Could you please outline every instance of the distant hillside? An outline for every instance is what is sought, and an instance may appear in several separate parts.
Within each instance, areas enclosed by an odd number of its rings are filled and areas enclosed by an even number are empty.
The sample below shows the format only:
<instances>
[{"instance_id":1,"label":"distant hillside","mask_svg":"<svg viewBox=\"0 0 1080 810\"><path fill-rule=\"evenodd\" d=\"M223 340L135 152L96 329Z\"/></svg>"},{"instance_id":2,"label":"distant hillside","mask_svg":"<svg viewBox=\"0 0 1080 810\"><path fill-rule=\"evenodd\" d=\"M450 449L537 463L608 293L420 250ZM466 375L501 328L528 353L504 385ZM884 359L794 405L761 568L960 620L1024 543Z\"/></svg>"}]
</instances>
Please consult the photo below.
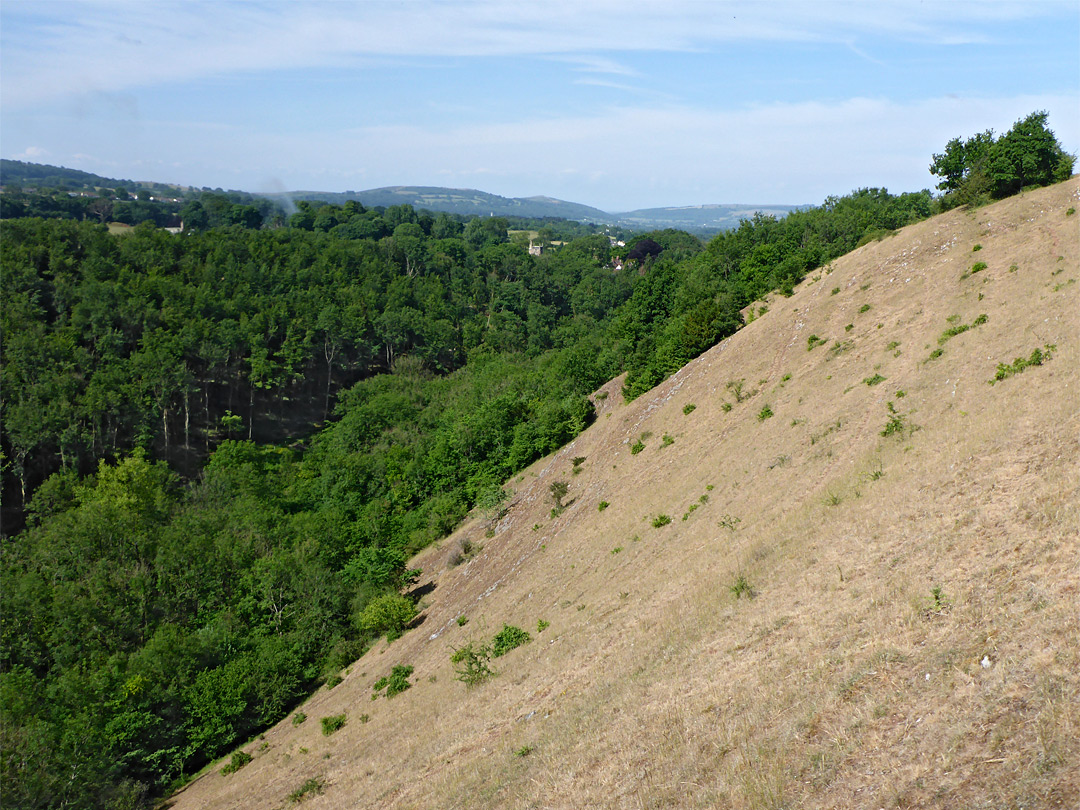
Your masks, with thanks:
<instances>
[{"instance_id":1,"label":"distant hillside","mask_svg":"<svg viewBox=\"0 0 1080 810\"><path fill-rule=\"evenodd\" d=\"M694 232L717 232L737 227L741 220L751 218L758 212L780 218L792 211L805 206L776 205L710 204L693 206L642 209L616 214L617 224L630 228L647 229L672 228Z\"/></svg>"},{"instance_id":2,"label":"distant hillside","mask_svg":"<svg viewBox=\"0 0 1080 810\"><path fill-rule=\"evenodd\" d=\"M542 196L523 198L508 198L473 189L455 189L439 187L393 186L355 192L349 191L342 193L307 191L292 192L292 199L319 201L340 205L350 200L355 200L368 207L387 207L408 204L416 208L473 216L479 215L512 216L531 218L553 217L586 222L614 223L614 216L593 207Z\"/></svg>"},{"instance_id":3,"label":"distant hillside","mask_svg":"<svg viewBox=\"0 0 1080 810\"><path fill-rule=\"evenodd\" d=\"M120 186L133 188L143 184L131 180L110 178L79 170L64 167L5 159L0 159L0 183L7 185L14 184L35 187L61 187L90 190L102 187L115 188Z\"/></svg>"},{"instance_id":4,"label":"distant hillside","mask_svg":"<svg viewBox=\"0 0 1080 810\"><path fill-rule=\"evenodd\" d=\"M787 297L775 295L746 308L749 324L631 403L622 401L618 377L593 394L598 419L572 442L508 480L506 508L479 515L410 563L423 570L420 626L391 643L379 642L278 725L239 748L230 774L223 759L170 799L173 810L279 807L304 800L304 808L712 807L769 810L807 808L1080 807L1080 649L1076 528L1080 519L1080 423L1075 393L1080 380L1080 233L1076 225L1080 183L1075 179L982 208L954 210L873 241L813 272ZM524 646L501 645L515 626Z\"/></svg>"}]
</instances>

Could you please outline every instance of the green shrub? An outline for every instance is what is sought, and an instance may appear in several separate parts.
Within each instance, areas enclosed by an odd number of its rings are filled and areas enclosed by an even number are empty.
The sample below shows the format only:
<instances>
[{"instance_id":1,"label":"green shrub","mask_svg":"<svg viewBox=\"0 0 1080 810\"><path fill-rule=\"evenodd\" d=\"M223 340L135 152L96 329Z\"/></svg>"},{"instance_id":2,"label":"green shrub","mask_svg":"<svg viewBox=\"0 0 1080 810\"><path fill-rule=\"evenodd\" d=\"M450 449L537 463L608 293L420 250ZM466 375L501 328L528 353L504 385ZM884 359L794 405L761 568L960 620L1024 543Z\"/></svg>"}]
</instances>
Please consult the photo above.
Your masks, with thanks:
<instances>
[{"instance_id":1,"label":"green shrub","mask_svg":"<svg viewBox=\"0 0 1080 810\"><path fill-rule=\"evenodd\" d=\"M556 514L561 513L564 507L562 500L568 493L568 484L561 481L557 481L550 484L549 491L554 504L554 510Z\"/></svg>"},{"instance_id":2,"label":"green shrub","mask_svg":"<svg viewBox=\"0 0 1080 810\"><path fill-rule=\"evenodd\" d=\"M492 655L491 646L470 642L462 647L454 650L451 656L451 661L455 666L455 678L470 687L480 684L497 673L488 666Z\"/></svg>"},{"instance_id":3,"label":"green shrub","mask_svg":"<svg viewBox=\"0 0 1080 810\"><path fill-rule=\"evenodd\" d=\"M975 263L972 267L970 272L973 274L980 272L986 269L988 265L984 262L979 261Z\"/></svg>"},{"instance_id":4,"label":"green shrub","mask_svg":"<svg viewBox=\"0 0 1080 810\"><path fill-rule=\"evenodd\" d=\"M639 440L632 445L630 450L631 454L635 455L641 452L645 449L645 444Z\"/></svg>"},{"instance_id":5,"label":"green shrub","mask_svg":"<svg viewBox=\"0 0 1080 810\"><path fill-rule=\"evenodd\" d=\"M828 340L820 338L817 334L811 334L807 340L807 351L811 351L818 346L826 344Z\"/></svg>"},{"instance_id":6,"label":"green shrub","mask_svg":"<svg viewBox=\"0 0 1080 810\"><path fill-rule=\"evenodd\" d=\"M598 504L598 511L603 512L610 504L606 501L600 501Z\"/></svg>"},{"instance_id":7,"label":"green shrub","mask_svg":"<svg viewBox=\"0 0 1080 810\"><path fill-rule=\"evenodd\" d=\"M321 795L325 788L325 783L323 779L319 777L314 777L308 779L298 788L288 795L288 801L293 804L300 802L310 794Z\"/></svg>"},{"instance_id":8,"label":"green shrub","mask_svg":"<svg viewBox=\"0 0 1080 810\"><path fill-rule=\"evenodd\" d=\"M457 626L461 627L465 626L468 622L468 618L464 615L459 615L456 620Z\"/></svg>"},{"instance_id":9,"label":"green shrub","mask_svg":"<svg viewBox=\"0 0 1080 810\"><path fill-rule=\"evenodd\" d=\"M888 378L876 373L872 377L864 378L863 381L867 386L873 386L878 384Z\"/></svg>"},{"instance_id":10,"label":"green shrub","mask_svg":"<svg viewBox=\"0 0 1080 810\"><path fill-rule=\"evenodd\" d=\"M306 713L301 711L295 713L292 718L292 724L296 726L300 725L306 721L307 717Z\"/></svg>"},{"instance_id":11,"label":"green shrub","mask_svg":"<svg viewBox=\"0 0 1080 810\"><path fill-rule=\"evenodd\" d=\"M409 624L416 617L416 608L412 601L396 592L388 592L376 597L366 605L355 621L357 628L362 634L373 637L385 634L388 642L392 642L401 636Z\"/></svg>"},{"instance_id":12,"label":"green shrub","mask_svg":"<svg viewBox=\"0 0 1080 810\"><path fill-rule=\"evenodd\" d=\"M522 629L517 627L504 624L503 629L492 639L492 657L497 658L502 656L514 649L522 645L531 641L530 635Z\"/></svg>"},{"instance_id":13,"label":"green shrub","mask_svg":"<svg viewBox=\"0 0 1080 810\"><path fill-rule=\"evenodd\" d=\"M841 289L840 287L834 287L831 291L831 295L835 295L839 293L840 293Z\"/></svg>"},{"instance_id":14,"label":"green shrub","mask_svg":"<svg viewBox=\"0 0 1080 810\"><path fill-rule=\"evenodd\" d=\"M730 412L733 407L731 403L725 401L721 405L721 409L725 412Z\"/></svg>"},{"instance_id":15,"label":"green shrub","mask_svg":"<svg viewBox=\"0 0 1080 810\"><path fill-rule=\"evenodd\" d=\"M379 693L385 691L385 698L391 698L413 686L407 679L413 673L414 667L410 665L395 665L392 669L391 674L383 677L376 681L373 687L372 699L377 698Z\"/></svg>"},{"instance_id":16,"label":"green shrub","mask_svg":"<svg viewBox=\"0 0 1080 810\"><path fill-rule=\"evenodd\" d=\"M541 633L550 626L550 622L540 619L537 624L537 633L539 634Z\"/></svg>"},{"instance_id":17,"label":"green shrub","mask_svg":"<svg viewBox=\"0 0 1080 810\"><path fill-rule=\"evenodd\" d=\"M346 723L346 713L330 716L321 718L322 733L327 736L331 735L342 728Z\"/></svg>"},{"instance_id":18,"label":"green shrub","mask_svg":"<svg viewBox=\"0 0 1080 810\"><path fill-rule=\"evenodd\" d=\"M772 417L774 414L770 406L767 404L758 412L757 417L758 421L763 421L768 418Z\"/></svg>"},{"instance_id":19,"label":"green shrub","mask_svg":"<svg viewBox=\"0 0 1080 810\"><path fill-rule=\"evenodd\" d=\"M689 403L683 407L683 414L688 415L696 409L696 405L692 403Z\"/></svg>"},{"instance_id":20,"label":"green shrub","mask_svg":"<svg viewBox=\"0 0 1080 810\"><path fill-rule=\"evenodd\" d=\"M904 416L897 412L892 402L887 402L888 417L888 421L879 434L883 437L888 437L897 434L902 434L905 429Z\"/></svg>"},{"instance_id":21,"label":"green shrub","mask_svg":"<svg viewBox=\"0 0 1080 810\"><path fill-rule=\"evenodd\" d=\"M252 761L253 757L249 754L243 751L235 751L232 755L229 763L220 770L221 775L228 775L237 771L245 765Z\"/></svg>"},{"instance_id":22,"label":"green shrub","mask_svg":"<svg viewBox=\"0 0 1080 810\"><path fill-rule=\"evenodd\" d=\"M975 244L972 249L972 252L977 252L981 250L983 245L979 244Z\"/></svg>"},{"instance_id":23,"label":"green shrub","mask_svg":"<svg viewBox=\"0 0 1080 810\"><path fill-rule=\"evenodd\" d=\"M1051 359L1056 348L1056 344L1045 344L1044 349L1036 348L1027 358L1021 357L1016 358L1012 364L999 363L993 379L988 381L991 385L1017 374L1021 373L1027 368L1033 366L1039 366Z\"/></svg>"},{"instance_id":24,"label":"green shrub","mask_svg":"<svg viewBox=\"0 0 1080 810\"><path fill-rule=\"evenodd\" d=\"M530 746L526 745L518 749L513 754L518 757L524 757L528 755L533 752L534 748Z\"/></svg>"},{"instance_id":25,"label":"green shrub","mask_svg":"<svg viewBox=\"0 0 1080 810\"><path fill-rule=\"evenodd\" d=\"M858 311L860 314L868 311L871 309L871 305L867 304L864 304Z\"/></svg>"},{"instance_id":26,"label":"green shrub","mask_svg":"<svg viewBox=\"0 0 1080 810\"><path fill-rule=\"evenodd\" d=\"M660 514L652 520L651 524L655 529L670 524L672 520L671 517L665 514Z\"/></svg>"},{"instance_id":27,"label":"green shrub","mask_svg":"<svg viewBox=\"0 0 1080 810\"><path fill-rule=\"evenodd\" d=\"M665 433L662 438L662 444L661 449L668 446L672 445L675 441L674 437L670 435Z\"/></svg>"},{"instance_id":28,"label":"green shrub","mask_svg":"<svg viewBox=\"0 0 1080 810\"><path fill-rule=\"evenodd\" d=\"M334 674L329 677L326 681L326 685L327 689L332 689L341 683L344 680L340 674Z\"/></svg>"}]
</instances>

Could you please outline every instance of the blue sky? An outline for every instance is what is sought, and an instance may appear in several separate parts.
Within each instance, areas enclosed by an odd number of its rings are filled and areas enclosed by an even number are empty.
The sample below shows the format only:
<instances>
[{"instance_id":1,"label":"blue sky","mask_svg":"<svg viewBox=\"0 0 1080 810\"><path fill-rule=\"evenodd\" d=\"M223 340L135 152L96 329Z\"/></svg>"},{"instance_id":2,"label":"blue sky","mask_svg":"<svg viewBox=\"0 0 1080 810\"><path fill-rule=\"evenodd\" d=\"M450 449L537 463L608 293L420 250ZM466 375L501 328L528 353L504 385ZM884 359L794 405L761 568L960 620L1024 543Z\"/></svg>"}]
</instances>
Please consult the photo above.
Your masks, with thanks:
<instances>
[{"instance_id":1,"label":"blue sky","mask_svg":"<svg viewBox=\"0 0 1080 810\"><path fill-rule=\"evenodd\" d=\"M951 137L1006 130L1020 117L1042 108L1067 151L1080 152L1080 5L1074 0L833 1L829 0L612 2L426 0L169 2L6 0L0 5L0 153L3 157L68 166L111 176L250 190L355 190L391 185L432 185L479 189L508 196L548 195L618 212L643 207L721 203L812 203L865 186L884 186L895 192L932 187L931 158Z\"/></svg>"}]
</instances>

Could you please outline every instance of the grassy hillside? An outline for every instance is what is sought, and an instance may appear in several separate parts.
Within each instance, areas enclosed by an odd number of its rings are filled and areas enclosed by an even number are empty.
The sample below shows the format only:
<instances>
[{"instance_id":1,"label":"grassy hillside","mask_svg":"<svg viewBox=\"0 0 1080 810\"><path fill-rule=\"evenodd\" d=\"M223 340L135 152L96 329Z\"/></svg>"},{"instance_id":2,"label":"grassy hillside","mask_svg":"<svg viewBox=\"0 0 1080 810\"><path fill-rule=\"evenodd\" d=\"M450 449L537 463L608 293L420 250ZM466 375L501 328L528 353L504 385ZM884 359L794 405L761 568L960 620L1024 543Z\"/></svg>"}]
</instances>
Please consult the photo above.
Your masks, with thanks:
<instances>
[{"instance_id":1,"label":"grassy hillside","mask_svg":"<svg viewBox=\"0 0 1080 810\"><path fill-rule=\"evenodd\" d=\"M755 321L628 405L621 402L619 378L597 393L598 420L575 441L508 482L509 509L490 524L479 516L412 562L424 571L423 622L396 642L378 644L290 718L242 748L253 760L227 776L219 763L173 798L172 808L375 807L1075 807L1080 801L1080 635L1076 620L1078 574L1080 321L1080 183L1075 179L973 211L955 210L861 247L803 281L792 296L755 304ZM488 663L498 674L471 688L455 678L454 649L489 643L506 623L525 629L533 640ZM412 666L409 690L372 700L374 684L397 666ZM567 483L563 511L554 514L551 485Z\"/></svg>"}]
</instances>

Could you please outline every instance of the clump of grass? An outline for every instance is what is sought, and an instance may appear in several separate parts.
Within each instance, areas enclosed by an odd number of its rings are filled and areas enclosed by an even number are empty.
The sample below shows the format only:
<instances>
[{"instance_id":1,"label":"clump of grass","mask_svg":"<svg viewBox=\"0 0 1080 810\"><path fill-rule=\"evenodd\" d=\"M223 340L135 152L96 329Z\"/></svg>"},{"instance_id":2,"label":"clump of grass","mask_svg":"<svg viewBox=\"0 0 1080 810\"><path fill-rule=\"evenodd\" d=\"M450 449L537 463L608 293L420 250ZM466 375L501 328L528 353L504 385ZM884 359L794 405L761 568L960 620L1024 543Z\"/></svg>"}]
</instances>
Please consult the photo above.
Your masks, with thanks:
<instances>
[{"instance_id":1,"label":"clump of grass","mask_svg":"<svg viewBox=\"0 0 1080 810\"><path fill-rule=\"evenodd\" d=\"M550 626L550 622L540 619L537 624L537 634L541 633Z\"/></svg>"},{"instance_id":2,"label":"clump of grass","mask_svg":"<svg viewBox=\"0 0 1080 810\"><path fill-rule=\"evenodd\" d=\"M936 584L931 590L931 595L927 607L927 617L934 615L939 615L947 611L951 605L950 601L944 593L943 588Z\"/></svg>"},{"instance_id":3,"label":"clump of grass","mask_svg":"<svg viewBox=\"0 0 1080 810\"><path fill-rule=\"evenodd\" d=\"M844 353L852 348L854 344L851 340L845 340L844 342L836 341L829 349L827 359L832 359Z\"/></svg>"},{"instance_id":4,"label":"clump of grass","mask_svg":"<svg viewBox=\"0 0 1080 810\"><path fill-rule=\"evenodd\" d=\"M641 452L645 449L645 444L640 439L631 446L630 452L633 456Z\"/></svg>"},{"instance_id":5,"label":"clump of grass","mask_svg":"<svg viewBox=\"0 0 1080 810\"><path fill-rule=\"evenodd\" d=\"M1051 359L1056 348L1056 344L1045 344L1044 348L1035 348L1028 357L1017 357L1012 364L999 363L993 379L987 381L992 385L1017 374L1021 373L1026 369L1033 366L1039 366Z\"/></svg>"},{"instance_id":6,"label":"clump of grass","mask_svg":"<svg viewBox=\"0 0 1080 810\"><path fill-rule=\"evenodd\" d=\"M500 657L520 646L531 641L530 635L521 628L504 624L503 629L492 639L492 657Z\"/></svg>"},{"instance_id":7,"label":"clump of grass","mask_svg":"<svg viewBox=\"0 0 1080 810\"><path fill-rule=\"evenodd\" d=\"M332 689L341 683L344 680L340 674L334 674L327 679L326 684L327 689Z\"/></svg>"},{"instance_id":8,"label":"clump of grass","mask_svg":"<svg viewBox=\"0 0 1080 810\"><path fill-rule=\"evenodd\" d=\"M651 524L655 529L670 524L672 521L671 517L666 514L659 514L652 520Z\"/></svg>"},{"instance_id":9,"label":"clump of grass","mask_svg":"<svg viewBox=\"0 0 1080 810\"><path fill-rule=\"evenodd\" d=\"M1070 216L1074 215L1076 210L1075 207L1070 206L1067 210L1066 212L1066 216Z\"/></svg>"},{"instance_id":10,"label":"clump of grass","mask_svg":"<svg viewBox=\"0 0 1080 810\"><path fill-rule=\"evenodd\" d=\"M739 523L741 523L741 519L725 513L718 521L717 524L720 528L723 528L733 532L737 529Z\"/></svg>"},{"instance_id":11,"label":"clump of grass","mask_svg":"<svg viewBox=\"0 0 1080 810\"><path fill-rule=\"evenodd\" d=\"M737 380L732 380L726 383L726 387L736 399L736 403L740 403L751 397L757 393L756 389L748 391L745 387L745 379L739 379Z\"/></svg>"},{"instance_id":12,"label":"clump of grass","mask_svg":"<svg viewBox=\"0 0 1080 810\"><path fill-rule=\"evenodd\" d=\"M767 404L758 412L757 417L758 421L763 421L773 416L774 414L770 406Z\"/></svg>"},{"instance_id":13,"label":"clump of grass","mask_svg":"<svg viewBox=\"0 0 1080 810\"><path fill-rule=\"evenodd\" d=\"M857 311L861 314L866 312L870 310L871 309L871 305L869 304L865 304Z\"/></svg>"},{"instance_id":14,"label":"clump of grass","mask_svg":"<svg viewBox=\"0 0 1080 810\"><path fill-rule=\"evenodd\" d=\"M465 626L468 622L468 618L464 615L459 615L456 620L457 626L461 627Z\"/></svg>"},{"instance_id":15,"label":"clump of grass","mask_svg":"<svg viewBox=\"0 0 1080 810\"><path fill-rule=\"evenodd\" d=\"M230 762L221 769L220 773L223 775L229 775L237 771L244 766L252 761L252 755L243 751L235 751L231 756Z\"/></svg>"},{"instance_id":16,"label":"clump of grass","mask_svg":"<svg viewBox=\"0 0 1080 810\"><path fill-rule=\"evenodd\" d=\"M527 756L533 752L534 748L531 746L526 745L518 749L514 752L514 756L523 758Z\"/></svg>"},{"instance_id":17,"label":"clump of grass","mask_svg":"<svg viewBox=\"0 0 1080 810\"><path fill-rule=\"evenodd\" d=\"M392 668L391 675L381 677L373 686L372 700L376 699L382 692L386 698L391 698L412 687L408 679L414 671L414 667L410 665L396 665Z\"/></svg>"},{"instance_id":18,"label":"clump of grass","mask_svg":"<svg viewBox=\"0 0 1080 810\"><path fill-rule=\"evenodd\" d=\"M807 351L811 351L818 346L826 344L828 340L820 338L817 334L811 334L807 340Z\"/></svg>"},{"instance_id":19,"label":"clump of grass","mask_svg":"<svg viewBox=\"0 0 1080 810\"><path fill-rule=\"evenodd\" d=\"M623 547L621 546L617 546L611 550L611 555L616 555L620 553L623 549Z\"/></svg>"},{"instance_id":20,"label":"clump of grass","mask_svg":"<svg viewBox=\"0 0 1080 810\"><path fill-rule=\"evenodd\" d=\"M748 599L753 599L756 595L756 591L746 578L745 575L740 573L733 584L729 586L729 590L737 600L744 596Z\"/></svg>"},{"instance_id":21,"label":"clump of grass","mask_svg":"<svg viewBox=\"0 0 1080 810\"><path fill-rule=\"evenodd\" d=\"M831 291L830 295L835 295L839 293L840 293L841 289L840 287L834 287Z\"/></svg>"},{"instance_id":22,"label":"clump of grass","mask_svg":"<svg viewBox=\"0 0 1080 810\"><path fill-rule=\"evenodd\" d=\"M888 416L888 420L886 424L880 432L881 437L887 437L898 434L902 435L906 428L903 415L896 411L894 404L891 401L887 403Z\"/></svg>"},{"instance_id":23,"label":"clump of grass","mask_svg":"<svg viewBox=\"0 0 1080 810\"><path fill-rule=\"evenodd\" d=\"M838 506L842 501L841 495L830 492L829 491L825 499L825 504L828 506Z\"/></svg>"},{"instance_id":24,"label":"clump of grass","mask_svg":"<svg viewBox=\"0 0 1080 810\"><path fill-rule=\"evenodd\" d=\"M321 718L322 733L326 736L330 735L341 729L346 723L346 713L329 716Z\"/></svg>"},{"instance_id":25,"label":"clump of grass","mask_svg":"<svg viewBox=\"0 0 1080 810\"><path fill-rule=\"evenodd\" d=\"M950 327L942 332L938 339L939 348L932 351L928 358L928 361L940 357L943 353L942 346L954 337L964 333L975 327L980 326L988 322L988 315L982 312L971 324L955 323L959 320L958 316L950 316L947 320L951 323L957 324Z\"/></svg>"},{"instance_id":26,"label":"clump of grass","mask_svg":"<svg viewBox=\"0 0 1080 810\"><path fill-rule=\"evenodd\" d=\"M977 243L973 246L972 251L973 252L977 252L981 250L983 246L982 245Z\"/></svg>"},{"instance_id":27,"label":"clump of grass","mask_svg":"<svg viewBox=\"0 0 1080 810\"><path fill-rule=\"evenodd\" d=\"M675 443L675 438L669 434L664 433L662 437L662 442L661 449L667 447Z\"/></svg>"},{"instance_id":28,"label":"clump of grass","mask_svg":"<svg viewBox=\"0 0 1080 810\"><path fill-rule=\"evenodd\" d=\"M609 502L605 501L600 501L598 504L598 511L602 512L603 511L610 506Z\"/></svg>"},{"instance_id":29,"label":"clump of grass","mask_svg":"<svg viewBox=\"0 0 1080 810\"><path fill-rule=\"evenodd\" d=\"M731 403L724 401L721 405L721 409L725 412L730 412L733 407Z\"/></svg>"},{"instance_id":30,"label":"clump of grass","mask_svg":"<svg viewBox=\"0 0 1080 810\"><path fill-rule=\"evenodd\" d=\"M684 406L682 411L684 415L688 415L696 409L696 405L692 403L689 403Z\"/></svg>"},{"instance_id":31,"label":"clump of grass","mask_svg":"<svg viewBox=\"0 0 1080 810\"><path fill-rule=\"evenodd\" d=\"M863 381L867 386L873 386L878 384L882 382L888 378L883 376L876 372L872 377L864 378Z\"/></svg>"},{"instance_id":32,"label":"clump of grass","mask_svg":"<svg viewBox=\"0 0 1080 810\"><path fill-rule=\"evenodd\" d=\"M320 777L312 777L307 780L298 788L289 794L287 798L290 804L294 804L298 803L306 798L310 795L320 795L324 792L325 786L325 781Z\"/></svg>"},{"instance_id":33,"label":"clump of grass","mask_svg":"<svg viewBox=\"0 0 1080 810\"><path fill-rule=\"evenodd\" d=\"M298 726L305 722L307 718L307 714L301 711L294 714L291 721L294 726Z\"/></svg>"}]
</instances>

